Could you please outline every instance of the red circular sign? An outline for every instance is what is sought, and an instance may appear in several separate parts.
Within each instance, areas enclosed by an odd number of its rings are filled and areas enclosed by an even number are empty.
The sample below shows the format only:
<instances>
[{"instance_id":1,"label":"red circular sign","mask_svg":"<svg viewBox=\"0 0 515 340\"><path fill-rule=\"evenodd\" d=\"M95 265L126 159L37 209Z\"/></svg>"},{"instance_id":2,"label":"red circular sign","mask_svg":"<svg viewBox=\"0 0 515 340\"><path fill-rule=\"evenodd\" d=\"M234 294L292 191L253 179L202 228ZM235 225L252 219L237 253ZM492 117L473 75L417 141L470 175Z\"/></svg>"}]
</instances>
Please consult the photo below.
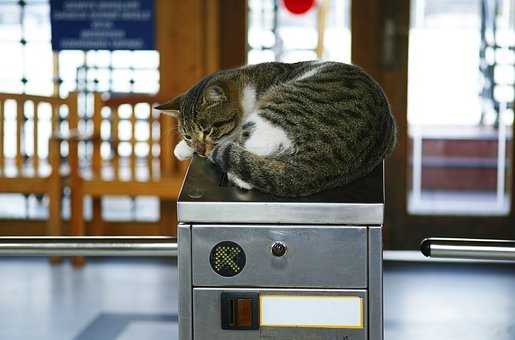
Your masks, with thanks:
<instances>
[{"instance_id":1,"label":"red circular sign","mask_svg":"<svg viewBox=\"0 0 515 340\"><path fill-rule=\"evenodd\" d=\"M307 12L314 6L315 2L315 0L283 0L283 4L286 9L290 12L297 15L303 14Z\"/></svg>"}]
</instances>

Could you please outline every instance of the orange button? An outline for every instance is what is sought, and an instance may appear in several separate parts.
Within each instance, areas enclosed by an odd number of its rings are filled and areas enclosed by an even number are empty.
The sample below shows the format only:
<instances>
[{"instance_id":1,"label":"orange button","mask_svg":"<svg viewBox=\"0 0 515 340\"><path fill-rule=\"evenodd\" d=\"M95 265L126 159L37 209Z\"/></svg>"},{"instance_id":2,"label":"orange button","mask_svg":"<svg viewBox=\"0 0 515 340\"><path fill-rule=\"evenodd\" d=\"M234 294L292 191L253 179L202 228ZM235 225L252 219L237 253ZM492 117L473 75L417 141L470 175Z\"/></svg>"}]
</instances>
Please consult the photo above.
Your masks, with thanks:
<instances>
[{"instance_id":1,"label":"orange button","mask_svg":"<svg viewBox=\"0 0 515 340\"><path fill-rule=\"evenodd\" d=\"M237 326L244 327L251 327L252 325L252 301L251 299L243 298L238 298L236 303L237 307L236 312L236 322Z\"/></svg>"}]
</instances>

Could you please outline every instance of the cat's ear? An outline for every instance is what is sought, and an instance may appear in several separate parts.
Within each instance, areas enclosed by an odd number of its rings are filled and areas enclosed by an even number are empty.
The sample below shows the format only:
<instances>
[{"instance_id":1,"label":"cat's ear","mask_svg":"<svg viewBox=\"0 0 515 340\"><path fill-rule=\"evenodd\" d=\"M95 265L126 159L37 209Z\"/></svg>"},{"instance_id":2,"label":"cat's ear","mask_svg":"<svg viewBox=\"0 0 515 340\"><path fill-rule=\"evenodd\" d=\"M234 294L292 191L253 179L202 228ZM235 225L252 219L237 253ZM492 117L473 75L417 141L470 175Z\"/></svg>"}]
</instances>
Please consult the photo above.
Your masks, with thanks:
<instances>
[{"instance_id":1,"label":"cat's ear","mask_svg":"<svg viewBox=\"0 0 515 340\"><path fill-rule=\"evenodd\" d=\"M227 96L222 86L214 84L206 88L204 98L207 102L212 103L219 102L223 102L227 100Z\"/></svg>"},{"instance_id":2,"label":"cat's ear","mask_svg":"<svg viewBox=\"0 0 515 340\"><path fill-rule=\"evenodd\" d=\"M167 102L163 104L156 106L155 109L158 110L165 112L170 115L174 117L178 116L180 112L180 108L182 103L184 99L184 94L182 94Z\"/></svg>"}]
</instances>

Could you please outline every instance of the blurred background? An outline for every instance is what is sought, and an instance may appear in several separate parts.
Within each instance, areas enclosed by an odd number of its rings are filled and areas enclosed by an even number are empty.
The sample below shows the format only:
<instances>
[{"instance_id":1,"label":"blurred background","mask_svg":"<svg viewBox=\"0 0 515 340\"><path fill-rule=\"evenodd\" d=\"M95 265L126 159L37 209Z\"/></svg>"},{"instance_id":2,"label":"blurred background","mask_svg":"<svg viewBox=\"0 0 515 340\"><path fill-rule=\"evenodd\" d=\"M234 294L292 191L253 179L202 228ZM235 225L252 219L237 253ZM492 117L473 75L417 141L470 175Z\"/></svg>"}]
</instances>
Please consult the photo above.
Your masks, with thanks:
<instances>
[{"instance_id":1,"label":"blurred background","mask_svg":"<svg viewBox=\"0 0 515 340\"><path fill-rule=\"evenodd\" d=\"M514 0L419 0L351 4L350 0L321 0L311 4L300 15L290 11L281 1L265 0L199 2L184 4L166 1L151 3L148 8L151 49L86 49L87 44L56 46L66 27L58 18L54 20L55 40L52 46L51 2L42 0L15 1L1 0L0 5L0 92L16 94L66 98L71 93L78 93L76 126L71 126L66 105L52 106L41 98L2 97L0 121L0 179L50 176L49 141L53 134L77 131L83 138L78 143L79 174L77 182L92 181L128 182L125 191L116 186L103 192L84 193L85 232L91 231L91 219L104 225L96 231L109 234L174 234L174 197L152 196L152 188L142 191L143 195L129 195L132 182L146 183L174 178L177 192L185 166L172 160L170 150L175 142L172 120L164 129L158 113L151 109L152 104L168 99L187 89L204 75L219 69L268 61L333 60L361 65L385 87L399 125L399 142L395 155L387 161L387 205L387 248L412 248L422 235L495 235L508 237L514 235L512 206L512 139L515 65ZM15 185L0 186L0 234L42 234L49 215L48 193L17 190ZM62 184L61 210L65 228L70 228L70 198L73 188L65 179ZM63 138L59 147L61 180L69 171L69 139ZM56 1L54 13L66 2Z\"/></svg>"},{"instance_id":2,"label":"blurred background","mask_svg":"<svg viewBox=\"0 0 515 340\"><path fill-rule=\"evenodd\" d=\"M398 144L394 154L386 161L386 193L385 248L389 250L414 250L425 236L515 239L513 131L515 88L515 0L328 0L306 1L262 0L180 0L99 1L0 0L0 235L176 235L175 202L187 164L173 159L172 151L177 139L174 120L151 108L183 92L205 75L217 70L268 61L333 60L360 65L384 87L398 124ZM157 283L164 274L139 263ZM96 18L83 18L90 6L97 6ZM125 283L124 273L114 277ZM77 267L85 263L76 259ZM152 294L149 299L161 300Z\"/></svg>"},{"instance_id":3,"label":"blurred background","mask_svg":"<svg viewBox=\"0 0 515 340\"><path fill-rule=\"evenodd\" d=\"M399 125L399 142L395 155L387 161L387 222L386 247L393 249L412 249L423 235L515 236L512 191L513 174L512 139L515 66L514 0L421 0L380 2L368 1L351 4L351 0L331 0L307 1L305 7L288 9L280 0L216 1L195 1L182 4L175 1L139 1L133 6L147 17L138 19L145 46L107 46L88 44L87 37L71 43L65 32L76 26L89 28L91 19L75 26L64 6L74 1L0 0L0 93L23 95L19 97L0 96L0 233L6 235L48 233L45 222L50 214L48 193L42 188L33 193L22 182L28 177L50 178L49 140L59 134L59 180L62 196L57 197L64 229L84 233L123 234L174 234L174 200L186 165L173 161L171 151L176 140L172 120L166 121L150 106L181 93L203 76L215 70L268 61L333 60L360 65L380 82L385 89ZM69 113L66 103L46 102L43 97L68 98L71 92L78 95L76 112ZM152 184L166 181L176 194L156 193ZM70 180L70 155L76 154L78 170L74 180ZM96 183L95 188L83 192L72 202L73 184L87 188ZM75 149L69 133L78 133L81 137ZM83 204L83 212L71 208ZM100 18L99 25L112 19Z\"/></svg>"}]
</instances>

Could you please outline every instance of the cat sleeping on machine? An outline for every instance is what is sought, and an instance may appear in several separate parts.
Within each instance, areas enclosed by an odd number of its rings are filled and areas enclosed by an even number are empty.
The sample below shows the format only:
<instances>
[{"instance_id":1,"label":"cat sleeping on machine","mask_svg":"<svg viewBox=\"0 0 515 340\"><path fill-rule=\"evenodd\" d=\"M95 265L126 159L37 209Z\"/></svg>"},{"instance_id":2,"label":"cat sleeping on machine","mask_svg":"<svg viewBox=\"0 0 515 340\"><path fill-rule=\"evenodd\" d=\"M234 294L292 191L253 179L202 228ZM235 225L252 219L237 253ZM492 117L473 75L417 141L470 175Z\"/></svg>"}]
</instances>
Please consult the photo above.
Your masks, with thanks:
<instances>
[{"instance_id":1,"label":"cat sleeping on machine","mask_svg":"<svg viewBox=\"0 0 515 340\"><path fill-rule=\"evenodd\" d=\"M274 62L221 71L206 77L184 94L156 108L177 116L179 133L183 136L173 152L179 160L189 159L194 153L206 157L227 173L229 181L241 188L249 190L253 188L280 196L303 196L343 185L369 173L391 152L395 144L395 124L386 98L380 86L360 68L347 64L332 62L309 61L290 64Z\"/></svg>"}]
</instances>

